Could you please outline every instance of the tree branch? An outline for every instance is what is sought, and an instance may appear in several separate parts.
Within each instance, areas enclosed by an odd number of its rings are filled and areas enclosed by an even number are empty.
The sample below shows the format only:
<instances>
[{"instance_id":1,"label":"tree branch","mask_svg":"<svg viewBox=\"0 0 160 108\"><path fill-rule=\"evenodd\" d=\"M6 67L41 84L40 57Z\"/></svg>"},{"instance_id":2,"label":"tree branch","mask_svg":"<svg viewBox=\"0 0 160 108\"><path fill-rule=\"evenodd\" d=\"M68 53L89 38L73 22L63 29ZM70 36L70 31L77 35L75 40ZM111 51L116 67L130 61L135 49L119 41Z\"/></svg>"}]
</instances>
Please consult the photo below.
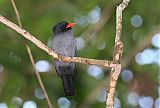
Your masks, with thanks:
<instances>
[{"instance_id":1,"label":"tree branch","mask_svg":"<svg viewBox=\"0 0 160 108\"><path fill-rule=\"evenodd\" d=\"M43 50L51 56L56 59L66 62L75 62L84 64L88 64L101 66L110 67L115 67L116 63L115 65L112 61L105 60L91 59L87 58L75 57L65 57L67 56L60 55L54 52L53 50L49 48L39 40L37 39L32 35L28 32L22 28L18 26L1 15L0 16L0 22L11 28L16 31L24 37L30 41L38 47Z\"/></svg>"},{"instance_id":2,"label":"tree branch","mask_svg":"<svg viewBox=\"0 0 160 108\"><path fill-rule=\"evenodd\" d=\"M123 51L123 44L121 40L120 41L122 26L122 11L127 7L130 0L123 0L123 1L118 7L117 5L116 16L116 30L115 45L113 56L113 61L116 65L117 64L114 68L111 69L110 78L108 86L108 89L106 101L106 108L113 108L114 106L114 94L116 85L119 75L121 71L121 59Z\"/></svg>"}]
</instances>

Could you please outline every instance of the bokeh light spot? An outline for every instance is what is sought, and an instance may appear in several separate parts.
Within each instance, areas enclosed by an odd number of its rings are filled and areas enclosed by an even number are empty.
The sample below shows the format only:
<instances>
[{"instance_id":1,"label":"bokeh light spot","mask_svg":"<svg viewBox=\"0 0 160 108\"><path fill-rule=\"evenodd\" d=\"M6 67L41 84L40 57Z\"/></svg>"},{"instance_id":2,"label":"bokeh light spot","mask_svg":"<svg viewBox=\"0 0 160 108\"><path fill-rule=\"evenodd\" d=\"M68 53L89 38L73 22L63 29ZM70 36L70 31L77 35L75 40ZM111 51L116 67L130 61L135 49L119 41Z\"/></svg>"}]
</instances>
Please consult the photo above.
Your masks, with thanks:
<instances>
[{"instance_id":1,"label":"bokeh light spot","mask_svg":"<svg viewBox=\"0 0 160 108\"><path fill-rule=\"evenodd\" d=\"M94 65L90 65L90 67L89 65L87 71L88 69L88 75L93 77L98 80L102 79L104 77L104 73L102 69L98 66Z\"/></svg>"},{"instance_id":2,"label":"bokeh light spot","mask_svg":"<svg viewBox=\"0 0 160 108\"><path fill-rule=\"evenodd\" d=\"M74 20L76 23L78 25L82 27L84 27L88 25L88 21L86 16L84 15L77 14L74 18Z\"/></svg>"},{"instance_id":3,"label":"bokeh light spot","mask_svg":"<svg viewBox=\"0 0 160 108\"><path fill-rule=\"evenodd\" d=\"M142 108L152 108L153 104L153 98L149 96L142 96L144 97L140 97L139 100L139 106Z\"/></svg>"},{"instance_id":4,"label":"bokeh light spot","mask_svg":"<svg viewBox=\"0 0 160 108\"><path fill-rule=\"evenodd\" d=\"M156 59L156 54L154 50L152 49L145 49L142 53L138 53L135 57L136 62L140 65L143 65L148 64L155 63L155 62L157 58Z\"/></svg>"},{"instance_id":5,"label":"bokeh light spot","mask_svg":"<svg viewBox=\"0 0 160 108\"><path fill-rule=\"evenodd\" d=\"M57 102L60 108L70 108L71 103L70 102L66 97L60 97Z\"/></svg>"},{"instance_id":6,"label":"bokeh light spot","mask_svg":"<svg viewBox=\"0 0 160 108\"><path fill-rule=\"evenodd\" d=\"M0 108L8 108L7 104L5 103L0 103Z\"/></svg>"},{"instance_id":7,"label":"bokeh light spot","mask_svg":"<svg viewBox=\"0 0 160 108\"><path fill-rule=\"evenodd\" d=\"M39 99L44 99L45 97L41 88L36 88L34 92L35 97Z\"/></svg>"},{"instance_id":8,"label":"bokeh light spot","mask_svg":"<svg viewBox=\"0 0 160 108\"><path fill-rule=\"evenodd\" d=\"M102 50L106 47L106 43L104 41L100 43L97 47L98 50Z\"/></svg>"},{"instance_id":9,"label":"bokeh light spot","mask_svg":"<svg viewBox=\"0 0 160 108\"><path fill-rule=\"evenodd\" d=\"M81 50L82 49L85 47L85 40L81 37L76 37L75 40L76 40L77 50Z\"/></svg>"},{"instance_id":10,"label":"bokeh light spot","mask_svg":"<svg viewBox=\"0 0 160 108\"><path fill-rule=\"evenodd\" d=\"M99 6L96 6L95 8L88 13L88 19L89 23L93 24L97 23L100 19L100 10Z\"/></svg>"},{"instance_id":11,"label":"bokeh light spot","mask_svg":"<svg viewBox=\"0 0 160 108\"><path fill-rule=\"evenodd\" d=\"M155 101L154 107L156 108L160 108L160 98L157 98Z\"/></svg>"},{"instance_id":12,"label":"bokeh light spot","mask_svg":"<svg viewBox=\"0 0 160 108\"><path fill-rule=\"evenodd\" d=\"M13 97L12 100L12 102L15 108L16 108L20 107L23 103L23 99L19 97Z\"/></svg>"},{"instance_id":13,"label":"bokeh light spot","mask_svg":"<svg viewBox=\"0 0 160 108\"><path fill-rule=\"evenodd\" d=\"M155 60L154 58L155 63L157 63L160 67L160 48L156 50L155 51Z\"/></svg>"},{"instance_id":14,"label":"bokeh light spot","mask_svg":"<svg viewBox=\"0 0 160 108\"><path fill-rule=\"evenodd\" d=\"M37 104L33 101L32 101L28 100L30 101L25 101L23 105L23 108L37 108Z\"/></svg>"},{"instance_id":15,"label":"bokeh light spot","mask_svg":"<svg viewBox=\"0 0 160 108\"><path fill-rule=\"evenodd\" d=\"M127 96L127 103L133 106L137 106L138 105L139 95L137 92L129 92Z\"/></svg>"},{"instance_id":16,"label":"bokeh light spot","mask_svg":"<svg viewBox=\"0 0 160 108\"><path fill-rule=\"evenodd\" d=\"M114 99L114 108L121 108L121 104L119 99L116 97Z\"/></svg>"},{"instance_id":17,"label":"bokeh light spot","mask_svg":"<svg viewBox=\"0 0 160 108\"><path fill-rule=\"evenodd\" d=\"M100 90L102 91L98 94L97 99L99 102L105 102L106 98L106 90L102 89L104 90Z\"/></svg>"},{"instance_id":18,"label":"bokeh light spot","mask_svg":"<svg viewBox=\"0 0 160 108\"><path fill-rule=\"evenodd\" d=\"M153 46L160 48L160 33L155 34L152 38L152 42L151 40Z\"/></svg>"},{"instance_id":19,"label":"bokeh light spot","mask_svg":"<svg viewBox=\"0 0 160 108\"><path fill-rule=\"evenodd\" d=\"M44 60L40 60L36 62L35 66L37 71L40 72L46 72L50 71L51 67L50 63L48 61Z\"/></svg>"},{"instance_id":20,"label":"bokeh light spot","mask_svg":"<svg viewBox=\"0 0 160 108\"><path fill-rule=\"evenodd\" d=\"M160 85L158 88L158 93L160 98ZM160 81L160 80L159 79L159 81Z\"/></svg>"},{"instance_id":21,"label":"bokeh light spot","mask_svg":"<svg viewBox=\"0 0 160 108\"><path fill-rule=\"evenodd\" d=\"M124 82L128 83L132 81L133 78L133 74L131 70L127 69L126 69L122 71L121 74L121 78Z\"/></svg>"},{"instance_id":22,"label":"bokeh light spot","mask_svg":"<svg viewBox=\"0 0 160 108\"><path fill-rule=\"evenodd\" d=\"M3 65L0 64L0 73L4 71L4 69Z\"/></svg>"},{"instance_id":23,"label":"bokeh light spot","mask_svg":"<svg viewBox=\"0 0 160 108\"><path fill-rule=\"evenodd\" d=\"M143 20L141 16L139 15L134 15L133 17L132 15L131 21L131 25L135 27L139 27L143 24Z\"/></svg>"}]
</instances>

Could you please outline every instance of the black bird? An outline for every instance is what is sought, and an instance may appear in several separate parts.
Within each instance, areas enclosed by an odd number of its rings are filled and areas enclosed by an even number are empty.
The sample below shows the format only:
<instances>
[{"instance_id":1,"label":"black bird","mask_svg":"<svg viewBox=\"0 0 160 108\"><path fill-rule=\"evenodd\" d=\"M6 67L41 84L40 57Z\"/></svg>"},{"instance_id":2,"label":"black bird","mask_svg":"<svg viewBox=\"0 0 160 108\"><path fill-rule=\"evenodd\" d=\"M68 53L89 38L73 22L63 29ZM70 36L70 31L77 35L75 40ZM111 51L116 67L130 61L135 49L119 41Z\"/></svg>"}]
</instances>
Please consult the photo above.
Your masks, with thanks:
<instances>
[{"instance_id":1,"label":"black bird","mask_svg":"<svg viewBox=\"0 0 160 108\"><path fill-rule=\"evenodd\" d=\"M76 48L76 42L72 32L72 26L76 23L69 23L65 21L64 21L57 24L53 27L54 39L53 37L52 47L53 51L54 51L59 54L66 56L74 57L75 56ZM75 69L75 63L68 62L64 62L57 60L55 60L55 68L58 75L62 80L63 85L64 87L64 91L67 96L73 96L75 92L74 91L73 83L72 79Z\"/></svg>"}]
</instances>

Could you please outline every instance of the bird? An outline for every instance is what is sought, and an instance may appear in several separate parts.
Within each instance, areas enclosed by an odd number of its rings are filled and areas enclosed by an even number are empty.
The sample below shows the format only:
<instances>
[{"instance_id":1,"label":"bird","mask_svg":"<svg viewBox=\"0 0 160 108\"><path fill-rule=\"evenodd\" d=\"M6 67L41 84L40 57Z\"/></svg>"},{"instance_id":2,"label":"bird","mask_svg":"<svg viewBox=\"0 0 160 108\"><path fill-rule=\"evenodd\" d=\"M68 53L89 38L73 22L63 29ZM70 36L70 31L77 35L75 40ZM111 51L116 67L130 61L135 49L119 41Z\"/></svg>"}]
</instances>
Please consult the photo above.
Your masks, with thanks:
<instances>
[{"instance_id":1,"label":"bird","mask_svg":"<svg viewBox=\"0 0 160 108\"><path fill-rule=\"evenodd\" d=\"M66 21L62 21L53 26L53 35L54 35L52 43L52 50L58 54L65 56L67 56L74 57L76 52L76 41L73 35L72 27L76 24L74 23L69 23ZM55 68L56 72L61 79L63 84L64 91L67 96L73 96L75 93L73 83L73 77L75 70L75 66L76 64L72 62L66 62L60 61L56 59L55 61L54 59Z\"/></svg>"}]
</instances>

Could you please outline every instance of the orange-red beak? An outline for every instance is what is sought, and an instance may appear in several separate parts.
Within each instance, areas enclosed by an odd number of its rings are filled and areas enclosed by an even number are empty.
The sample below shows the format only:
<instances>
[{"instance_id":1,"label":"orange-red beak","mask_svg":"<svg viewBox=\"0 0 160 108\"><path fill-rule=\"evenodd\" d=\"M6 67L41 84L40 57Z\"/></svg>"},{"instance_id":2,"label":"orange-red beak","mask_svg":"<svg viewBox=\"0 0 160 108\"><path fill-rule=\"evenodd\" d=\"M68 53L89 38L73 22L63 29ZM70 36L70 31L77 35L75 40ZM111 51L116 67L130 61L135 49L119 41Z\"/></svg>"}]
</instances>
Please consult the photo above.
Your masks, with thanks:
<instances>
[{"instance_id":1,"label":"orange-red beak","mask_svg":"<svg viewBox=\"0 0 160 108\"><path fill-rule=\"evenodd\" d=\"M77 23L68 23L66 27L67 28L69 28L76 24Z\"/></svg>"}]
</instances>

